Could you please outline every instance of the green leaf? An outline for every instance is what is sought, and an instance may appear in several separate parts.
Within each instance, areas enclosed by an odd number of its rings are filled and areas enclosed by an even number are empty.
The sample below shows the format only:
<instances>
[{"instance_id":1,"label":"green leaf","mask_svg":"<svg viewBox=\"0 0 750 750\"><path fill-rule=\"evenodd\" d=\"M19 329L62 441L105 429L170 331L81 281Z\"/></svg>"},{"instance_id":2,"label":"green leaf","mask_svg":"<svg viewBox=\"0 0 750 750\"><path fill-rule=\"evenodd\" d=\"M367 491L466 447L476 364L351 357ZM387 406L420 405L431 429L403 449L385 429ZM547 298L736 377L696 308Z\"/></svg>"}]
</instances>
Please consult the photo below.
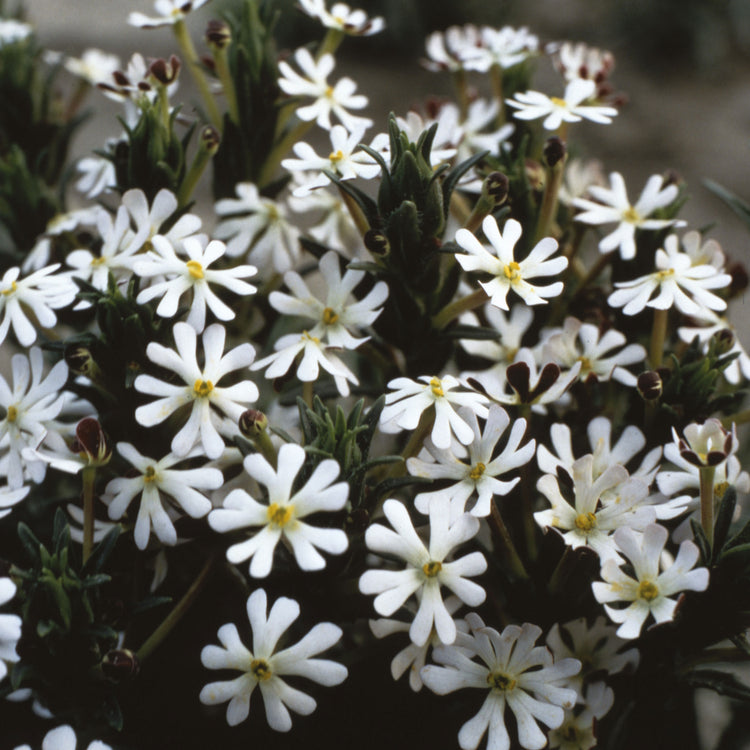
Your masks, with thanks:
<instances>
[{"instance_id":1,"label":"green leaf","mask_svg":"<svg viewBox=\"0 0 750 750\"><path fill-rule=\"evenodd\" d=\"M713 555L714 559L719 558L719 552L724 547L732 520L736 505L737 493L734 486L729 485L725 491L720 504L715 523L714 530Z\"/></svg>"},{"instance_id":2,"label":"green leaf","mask_svg":"<svg viewBox=\"0 0 750 750\"><path fill-rule=\"evenodd\" d=\"M733 699L750 702L750 687L740 682L734 674L710 669L703 669L690 672L685 676L686 683L692 687L697 688L706 688Z\"/></svg>"},{"instance_id":3,"label":"green leaf","mask_svg":"<svg viewBox=\"0 0 750 750\"><path fill-rule=\"evenodd\" d=\"M690 521L690 525L694 535L694 539L699 548L701 555L701 560L705 566L710 563L711 557L711 546L703 528L696 520L691 518Z\"/></svg>"},{"instance_id":4,"label":"green leaf","mask_svg":"<svg viewBox=\"0 0 750 750\"><path fill-rule=\"evenodd\" d=\"M84 571L90 571L94 573L99 573L114 548L120 533L120 525L115 525L105 536L93 550L91 555L84 567Z\"/></svg>"},{"instance_id":5,"label":"green leaf","mask_svg":"<svg viewBox=\"0 0 750 750\"><path fill-rule=\"evenodd\" d=\"M750 229L750 206L742 199L734 193L712 180L707 179L702 182L706 187L725 203Z\"/></svg>"},{"instance_id":6,"label":"green leaf","mask_svg":"<svg viewBox=\"0 0 750 750\"><path fill-rule=\"evenodd\" d=\"M25 550L36 566L41 564L41 559L40 550L42 546L40 542L36 537L28 526L21 521L16 529L20 540Z\"/></svg>"}]
</instances>

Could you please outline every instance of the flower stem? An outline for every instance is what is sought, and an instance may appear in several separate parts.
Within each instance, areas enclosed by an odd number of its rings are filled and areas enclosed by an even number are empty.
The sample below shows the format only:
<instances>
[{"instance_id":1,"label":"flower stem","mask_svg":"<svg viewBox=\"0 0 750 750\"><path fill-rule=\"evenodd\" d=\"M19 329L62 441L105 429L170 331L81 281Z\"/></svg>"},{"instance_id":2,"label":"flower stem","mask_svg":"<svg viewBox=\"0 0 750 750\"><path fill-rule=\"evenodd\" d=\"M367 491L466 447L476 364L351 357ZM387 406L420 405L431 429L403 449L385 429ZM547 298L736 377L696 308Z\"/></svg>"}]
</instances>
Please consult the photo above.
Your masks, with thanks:
<instances>
[{"instance_id":1,"label":"flower stem","mask_svg":"<svg viewBox=\"0 0 750 750\"><path fill-rule=\"evenodd\" d=\"M711 466L702 466L699 470L700 493L701 515L701 523L710 545L713 546L714 523L714 483L715 467Z\"/></svg>"},{"instance_id":2,"label":"flower stem","mask_svg":"<svg viewBox=\"0 0 750 750\"><path fill-rule=\"evenodd\" d=\"M303 399L309 408L312 408L313 404L314 390L314 385L313 381L303 381L302 388L303 386Z\"/></svg>"},{"instance_id":3,"label":"flower stem","mask_svg":"<svg viewBox=\"0 0 750 750\"><path fill-rule=\"evenodd\" d=\"M738 425L750 422L750 409L747 409L729 416L723 417L720 420L724 427L729 428L734 424Z\"/></svg>"},{"instance_id":4,"label":"flower stem","mask_svg":"<svg viewBox=\"0 0 750 750\"><path fill-rule=\"evenodd\" d=\"M519 578L525 580L529 580L529 575L524 566L501 515L494 497L491 503L490 523L498 536L502 542L502 552L512 572Z\"/></svg>"},{"instance_id":5,"label":"flower stem","mask_svg":"<svg viewBox=\"0 0 750 750\"><path fill-rule=\"evenodd\" d=\"M433 317L432 322L433 328L437 330L442 330L463 313L474 309L484 304L489 298L484 289L480 288L467 296L453 302L446 306L437 314Z\"/></svg>"},{"instance_id":6,"label":"flower stem","mask_svg":"<svg viewBox=\"0 0 750 750\"><path fill-rule=\"evenodd\" d=\"M471 213L466 220L464 224L464 228L472 232L476 232L479 227L486 216L490 214L496 207L496 202L483 194L477 201Z\"/></svg>"},{"instance_id":7,"label":"flower stem","mask_svg":"<svg viewBox=\"0 0 750 750\"><path fill-rule=\"evenodd\" d=\"M538 218L536 232L534 242L537 243L542 239L550 235L557 211L559 193L563 178L564 172L565 158L558 161L554 166L546 168L546 179L544 192Z\"/></svg>"},{"instance_id":8,"label":"flower stem","mask_svg":"<svg viewBox=\"0 0 750 750\"><path fill-rule=\"evenodd\" d=\"M239 109L238 105L236 92L228 61L228 48L216 48L214 55L214 60L217 74L222 86L223 92L226 100L229 117L235 124L240 125Z\"/></svg>"},{"instance_id":9,"label":"flower stem","mask_svg":"<svg viewBox=\"0 0 750 750\"><path fill-rule=\"evenodd\" d=\"M329 28L316 53L316 60L319 60L325 53L334 54L343 40L345 35L344 32L339 29Z\"/></svg>"},{"instance_id":10,"label":"flower stem","mask_svg":"<svg viewBox=\"0 0 750 750\"><path fill-rule=\"evenodd\" d=\"M490 69L490 81L493 95L498 104L498 113L496 117L495 125L498 129L506 122L506 107L503 89L503 72L500 64L493 64Z\"/></svg>"},{"instance_id":11,"label":"flower stem","mask_svg":"<svg viewBox=\"0 0 750 750\"><path fill-rule=\"evenodd\" d=\"M569 578L575 565L576 558L571 547L566 546L563 554L549 579L548 590L551 595L556 596L562 595L564 592L563 588L566 582Z\"/></svg>"},{"instance_id":12,"label":"flower stem","mask_svg":"<svg viewBox=\"0 0 750 750\"><path fill-rule=\"evenodd\" d=\"M277 142L264 162L259 174L257 183L259 188L266 186L272 179L281 161L295 143L303 137L313 125L314 121L301 121L293 127Z\"/></svg>"},{"instance_id":13,"label":"flower stem","mask_svg":"<svg viewBox=\"0 0 750 750\"><path fill-rule=\"evenodd\" d=\"M656 369L661 366L663 359L663 353L666 337L668 318L668 310L655 309L650 346L650 363L652 368Z\"/></svg>"},{"instance_id":14,"label":"flower stem","mask_svg":"<svg viewBox=\"0 0 750 750\"><path fill-rule=\"evenodd\" d=\"M209 578L213 568L219 556L219 551L215 551L210 554L196 578L180 600L162 622L137 651L138 658L141 663L150 656L174 628L196 600L198 595Z\"/></svg>"},{"instance_id":15,"label":"flower stem","mask_svg":"<svg viewBox=\"0 0 750 750\"><path fill-rule=\"evenodd\" d=\"M460 121L463 122L467 119L468 114L469 100L468 87L465 70L460 69L453 72L453 77L459 108Z\"/></svg>"},{"instance_id":16,"label":"flower stem","mask_svg":"<svg viewBox=\"0 0 750 750\"><path fill-rule=\"evenodd\" d=\"M206 108L209 119L217 128L221 129L222 120L214 97L210 90L208 82L201 68L201 64L184 20L178 20L172 27L179 46L186 60L192 76Z\"/></svg>"},{"instance_id":17,"label":"flower stem","mask_svg":"<svg viewBox=\"0 0 750 750\"><path fill-rule=\"evenodd\" d=\"M84 513L83 528L83 542L82 555L83 565L87 562L93 550L94 534L94 488L96 472L96 466L86 466L82 472L83 494L83 509Z\"/></svg>"}]
</instances>

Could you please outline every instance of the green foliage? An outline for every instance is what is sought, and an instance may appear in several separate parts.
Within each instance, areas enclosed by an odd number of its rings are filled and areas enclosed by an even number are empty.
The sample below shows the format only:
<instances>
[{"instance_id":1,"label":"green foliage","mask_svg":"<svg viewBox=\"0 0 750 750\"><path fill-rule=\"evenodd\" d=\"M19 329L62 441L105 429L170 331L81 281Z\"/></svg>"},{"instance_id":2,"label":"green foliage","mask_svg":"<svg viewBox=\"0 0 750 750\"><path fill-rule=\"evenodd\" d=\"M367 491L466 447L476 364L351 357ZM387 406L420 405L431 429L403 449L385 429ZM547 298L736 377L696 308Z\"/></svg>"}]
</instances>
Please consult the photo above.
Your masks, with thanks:
<instances>
[{"instance_id":1,"label":"green foliage","mask_svg":"<svg viewBox=\"0 0 750 750\"><path fill-rule=\"evenodd\" d=\"M103 656L117 644L117 632L106 616L106 589L111 577L103 571L120 533L116 525L98 545L85 565L81 563L79 547L71 543L70 532L64 511L57 509L51 545L46 547L24 523L19 524L18 533L29 562L28 568L11 567L11 575L17 586L23 621L22 635L17 648L22 660L11 672L12 689L31 688L36 698L59 717L68 716L89 720L104 720L120 712L112 712L113 696L99 668Z\"/></svg>"}]
</instances>

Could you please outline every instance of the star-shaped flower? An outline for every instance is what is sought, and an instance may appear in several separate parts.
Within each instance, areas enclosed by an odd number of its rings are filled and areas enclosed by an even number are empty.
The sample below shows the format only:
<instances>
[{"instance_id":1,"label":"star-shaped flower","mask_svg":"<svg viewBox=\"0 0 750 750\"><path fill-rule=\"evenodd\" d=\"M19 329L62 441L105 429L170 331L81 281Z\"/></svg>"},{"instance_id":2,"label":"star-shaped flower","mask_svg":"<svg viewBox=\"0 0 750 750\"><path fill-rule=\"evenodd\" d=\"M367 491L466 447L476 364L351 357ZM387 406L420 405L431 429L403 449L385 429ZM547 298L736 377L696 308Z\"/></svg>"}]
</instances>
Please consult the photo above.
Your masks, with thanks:
<instances>
[{"instance_id":1,"label":"star-shaped flower","mask_svg":"<svg viewBox=\"0 0 750 750\"><path fill-rule=\"evenodd\" d=\"M226 430L213 409L218 409L236 424L247 405L258 399L259 391L253 382L245 380L228 387L219 386L220 380L230 372L248 367L254 359L254 348L247 342L223 354L226 335L225 328L219 324L210 325L203 333L204 365L199 367L196 354L197 333L188 323L178 322L173 329L177 352L152 341L148 346L146 354L152 362L176 373L183 381L185 385L173 385L146 374L137 376L134 385L139 392L161 397L155 401L137 408L135 415L139 424L148 427L161 423L183 406L191 406L191 412L187 422L175 435L171 443L171 450L178 456L186 456L199 439L208 458L218 458L224 449L224 442L219 433Z\"/></svg>"},{"instance_id":2,"label":"star-shaped flower","mask_svg":"<svg viewBox=\"0 0 750 750\"><path fill-rule=\"evenodd\" d=\"M217 631L221 646L207 645L200 654L203 665L210 669L231 669L241 671L242 675L232 680L209 683L201 690L200 701L208 706L228 702L226 717L229 725L234 726L246 720L249 714L251 696L257 686L260 690L269 726L276 731L288 732L292 725L289 709L303 715L310 715L316 708L315 699L288 684L281 677L288 676L305 678L325 686L338 685L346 679L348 672L342 664L326 659L314 658L338 642L342 634L341 628L331 623L321 623L312 628L300 641L282 650L277 650L278 643L288 628L299 617L300 609L296 601L283 597L277 599L267 614L267 597L264 589L256 589L247 600L247 613L253 635L252 652L242 643L236 626L232 623L225 624Z\"/></svg>"},{"instance_id":3,"label":"star-shaped flower","mask_svg":"<svg viewBox=\"0 0 750 750\"><path fill-rule=\"evenodd\" d=\"M383 17L368 17L364 10L350 8L347 4L335 2L330 11L326 7L326 0L299 0L299 4L302 10L310 16L317 19L327 28L339 31L352 36L369 36L380 32L386 27Z\"/></svg>"},{"instance_id":4,"label":"star-shaped flower","mask_svg":"<svg viewBox=\"0 0 750 750\"><path fill-rule=\"evenodd\" d=\"M131 12L128 17L128 23L133 26L149 29L172 25L184 20L188 13L206 4L210 0L155 0L154 5L155 10L159 16L151 17L139 12Z\"/></svg>"},{"instance_id":5,"label":"star-shaped flower","mask_svg":"<svg viewBox=\"0 0 750 750\"><path fill-rule=\"evenodd\" d=\"M334 459L321 460L305 484L296 491L292 491L293 484L305 461L305 450L300 446L288 442L279 449L277 470L258 453L245 456L243 463L246 472L259 483L267 488L268 504L260 503L242 489L233 490L224 500L223 508L212 511L209 516L209 524L216 531L224 533L240 529L259 528L251 537L230 546L227 551L227 559L235 565L252 558L249 569L250 575L259 578L267 576L271 570L276 546L282 539L291 546L298 565L304 570L321 570L325 565L325 560L316 549L321 549L331 554L342 554L348 546L347 536L342 529L313 526L302 519L314 513L340 511L346 503L348 495L348 484L344 482L333 483L341 470Z\"/></svg>"},{"instance_id":6,"label":"star-shaped flower","mask_svg":"<svg viewBox=\"0 0 750 750\"><path fill-rule=\"evenodd\" d=\"M558 296L563 291L563 282L558 282L545 286L531 285L529 279L559 274L568 266L568 259L562 256L550 258L558 248L558 242L550 237L544 238L536 245L525 259L519 262L514 259L514 247L522 235L522 225L514 219L508 219L502 234L495 218L491 214L483 220L482 230L494 249L494 255L467 229L459 229L456 235L456 241L468 254L455 254L456 259L464 270L486 272L493 276L492 280L479 283L490 298L492 304L504 310L509 309L506 297L511 289L529 305L546 304L547 298Z\"/></svg>"}]
</instances>

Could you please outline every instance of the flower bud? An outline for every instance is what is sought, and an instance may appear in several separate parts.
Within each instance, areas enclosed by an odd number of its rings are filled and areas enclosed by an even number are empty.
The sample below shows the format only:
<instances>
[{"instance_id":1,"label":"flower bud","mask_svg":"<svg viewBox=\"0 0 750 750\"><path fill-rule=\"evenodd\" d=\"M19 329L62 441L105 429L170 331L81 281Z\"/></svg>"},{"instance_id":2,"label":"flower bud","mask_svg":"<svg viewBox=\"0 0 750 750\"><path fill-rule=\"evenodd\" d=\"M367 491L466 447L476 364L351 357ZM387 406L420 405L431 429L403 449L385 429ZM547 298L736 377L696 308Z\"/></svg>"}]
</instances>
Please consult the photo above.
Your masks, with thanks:
<instances>
[{"instance_id":1,"label":"flower bud","mask_svg":"<svg viewBox=\"0 0 750 750\"><path fill-rule=\"evenodd\" d=\"M200 143L202 148L212 157L218 150L220 143L220 134L213 126L204 126L200 133Z\"/></svg>"},{"instance_id":2,"label":"flower bud","mask_svg":"<svg viewBox=\"0 0 750 750\"><path fill-rule=\"evenodd\" d=\"M548 137L543 149L543 155L545 163L548 167L552 168L565 159L566 153L566 145L563 140L556 136Z\"/></svg>"},{"instance_id":3,"label":"flower bud","mask_svg":"<svg viewBox=\"0 0 750 750\"><path fill-rule=\"evenodd\" d=\"M645 371L638 376L637 383L637 388L642 398L647 401L653 401L657 399L661 396L663 389L663 380L657 371Z\"/></svg>"},{"instance_id":4,"label":"flower bud","mask_svg":"<svg viewBox=\"0 0 750 750\"><path fill-rule=\"evenodd\" d=\"M208 45L220 49L225 49L232 41L231 30L228 24L219 20L210 20L208 23L205 36Z\"/></svg>"},{"instance_id":5,"label":"flower bud","mask_svg":"<svg viewBox=\"0 0 750 750\"><path fill-rule=\"evenodd\" d=\"M712 337L712 345L716 355L721 356L730 352L735 344L735 336L731 329L725 328L715 333Z\"/></svg>"},{"instance_id":6,"label":"flower bud","mask_svg":"<svg viewBox=\"0 0 750 750\"><path fill-rule=\"evenodd\" d=\"M509 191L509 181L506 175L498 171L494 171L486 177L482 185L482 194L489 199L494 202L495 206L499 206L507 199Z\"/></svg>"},{"instance_id":7,"label":"flower bud","mask_svg":"<svg viewBox=\"0 0 750 750\"><path fill-rule=\"evenodd\" d=\"M242 413L239 419L239 428L242 434L250 439L256 437L266 430L268 425L268 418L264 413L258 410L248 409Z\"/></svg>"},{"instance_id":8,"label":"flower bud","mask_svg":"<svg viewBox=\"0 0 750 750\"><path fill-rule=\"evenodd\" d=\"M162 59L158 59L153 62L149 69L152 76L160 83L166 86L172 83L177 79L181 65L180 60L173 54L168 61Z\"/></svg>"},{"instance_id":9,"label":"flower bud","mask_svg":"<svg viewBox=\"0 0 750 750\"><path fill-rule=\"evenodd\" d=\"M92 355L90 350L82 344L67 346L64 352L64 359L70 371L77 375L83 375L93 380L97 379L101 372Z\"/></svg>"},{"instance_id":10,"label":"flower bud","mask_svg":"<svg viewBox=\"0 0 750 750\"><path fill-rule=\"evenodd\" d=\"M365 234L363 239L366 248L376 257L383 257L389 254L390 250L390 243L386 235L376 230L370 229Z\"/></svg>"},{"instance_id":11,"label":"flower bud","mask_svg":"<svg viewBox=\"0 0 750 750\"><path fill-rule=\"evenodd\" d=\"M137 654L128 649L116 649L108 652L102 659L101 666L104 673L107 677L116 682L120 682L125 680L134 678L138 675L140 668L140 663Z\"/></svg>"},{"instance_id":12,"label":"flower bud","mask_svg":"<svg viewBox=\"0 0 750 750\"><path fill-rule=\"evenodd\" d=\"M722 463L733 453L737 451L738 445L734 426L731 432L725 429L719 420L712 418L700 425L696 423L689 424L683 431L684 438L680 438L673 427L673 437L678 446L681 457L693 465L700 467L709 467L716 466Z\"/></svg>"},{"instance_id":13,"label":"flower bud","mask_svg":"<svg viewBox=\"0 0 750 750\"><path fill-rule=\"evenodd\" d=\"M109 441L100 424L96 419L88 417L81 420L76 427L76 436L70 449L88 460L89 466L98 466L105 465L111 459L112 451Z\"/></svg>"}]
</instances>

